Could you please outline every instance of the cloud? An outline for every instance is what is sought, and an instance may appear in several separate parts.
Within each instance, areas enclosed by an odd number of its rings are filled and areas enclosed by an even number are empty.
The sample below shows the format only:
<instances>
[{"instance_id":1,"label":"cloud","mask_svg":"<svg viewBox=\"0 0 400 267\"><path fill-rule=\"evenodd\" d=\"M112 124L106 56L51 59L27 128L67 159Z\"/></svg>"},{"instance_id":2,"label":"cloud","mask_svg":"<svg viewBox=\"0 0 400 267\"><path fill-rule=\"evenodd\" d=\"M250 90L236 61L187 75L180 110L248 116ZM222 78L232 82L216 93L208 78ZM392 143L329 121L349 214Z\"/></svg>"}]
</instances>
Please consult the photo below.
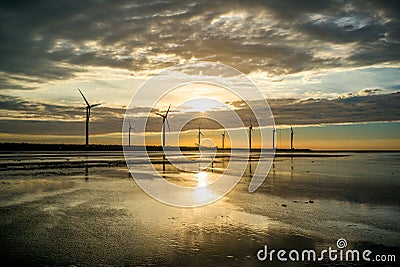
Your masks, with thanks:
<instances>
[{"instance_id":1,"label":"cloud","mask_svg":"<svg viewBox=\"0 0 400 267\"><path fill-rule=\"evenodd\" d=\"M271 108L275 116L275 120L277 124L298 124L302 125L311 124L332 123L355 122L384 121L395 121L400 120L400 109L397 103L400 99L400 93L396 93L385 95L375 95L364 91L364 95L359 95L343 98L341 97L333 100L325 99L312 99L296 101L291 105L286 104L279 101L275 102L271 101Z\"/></svg>"},{"instance_id":2,"label":"cloud","mask_svg":"<svg viewBox=\"0 0 400 267\"><path fill-rule=\"evenodd\" d=\"M49 81L69 79L93 66L101 66L126 69L134 72L158 69L194 58L204 60L218 61L233 66L246 73L261 70L273 75L279 75L323 68L349 67L371 65L384 62L399 63L400 56L399 37L399 4L395 1L306 1L237 1L219 2L202 0L184 1L162 1L158 0L140 1L60 1L41 0L32 2L12 1L2 1L0 5L0 72L4 73L0 82L0 89L34 89ZM342 49L326 53L335 45L341 45ZM21 81L21 77L32 80L31 84Z\"/></svg>"},{"instance_id":3,"label":"cloud","mask_svg":"<svg viewBox=\"0 0 400 267\"><path fill-rule=\"evenodd\" d=\"M14 119L17 124L22 124L26 121L51 122L74 122L81 121L86 117L85 105L61 105L24 100L24 99L16 97L4 95L0 95L0 116L1 120L10 122L11 124ZM115 120L121 120L125 113L125 108L115 108L103 106L99 106L92 110L91 121L95 121L109 123ZM136 108L134 112L142 112L143 108Z\"/></svg>"},{"instance_id":4,"label":"cloud","mask_svg":"<svg viewBox=\"0 0 400 267\"><path fill-rule=\"evenodd\" d=\"M381 91L375 89L373 90L367 89L352 95L331 99L311 99L302 100L293 98L291 99L272 99L268 101L274 116L275 123L279 125L299 125L339 123L360 122L383 121L400 121L400 109L398 104L400 100L400 92L389 94L374 94ZM242 102L238 101L230 104L239 108ZM241 111L246 114L249 112L245 109ZM257 107L256 101L253 105Z\"/></svg>"}]
</instances>

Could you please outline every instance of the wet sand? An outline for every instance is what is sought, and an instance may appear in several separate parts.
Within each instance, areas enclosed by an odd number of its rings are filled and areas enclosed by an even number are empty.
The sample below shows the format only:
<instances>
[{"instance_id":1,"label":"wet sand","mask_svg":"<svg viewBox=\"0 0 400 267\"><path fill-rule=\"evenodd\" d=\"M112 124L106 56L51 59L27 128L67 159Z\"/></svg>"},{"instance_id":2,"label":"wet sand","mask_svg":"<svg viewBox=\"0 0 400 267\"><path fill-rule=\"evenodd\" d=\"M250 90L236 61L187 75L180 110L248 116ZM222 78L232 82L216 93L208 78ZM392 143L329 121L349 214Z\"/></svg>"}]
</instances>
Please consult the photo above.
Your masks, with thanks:
<instances>
[{"instance_id":1,"label":"wet sand","mask_svg":"<svg viewBox=\"0 0 400 267\"><path fill-rule=\"evenodd\" d=\"M303 157L299 158L277 157L267 179L255 193L251 194L247 191L250 175L249 168L236 188L218 202L199 208L176 208L157 202L144 193L131 178L120 153L101 153L49 156L45 154L4 156L1 160L0 185L0 255L2 262L11 265L115 265L149 266L153 265L190 266L252 266L279 265L304 266L304 262L259 262L255 255L265 244L274 249L324 249L330 246L335 247L337 238L345 238L348 242L348 248L370 249L377 254L396 254L399 260L400 236L400 212L399 207L400 169L398 165L400 154L393 153L381 154L353 154L346 157ZM366 262L355 263L331 262L325 260L324 265L367 265ZM168 179L177 179L176 170L167 167L165 174ZM225 162L217 161L214 169L223 169ZM252 162L254 171L256 162ZM215 174L208 170L210 176ZM160 163L157 168L162 169Z\"/></svg>"}]
</instances>

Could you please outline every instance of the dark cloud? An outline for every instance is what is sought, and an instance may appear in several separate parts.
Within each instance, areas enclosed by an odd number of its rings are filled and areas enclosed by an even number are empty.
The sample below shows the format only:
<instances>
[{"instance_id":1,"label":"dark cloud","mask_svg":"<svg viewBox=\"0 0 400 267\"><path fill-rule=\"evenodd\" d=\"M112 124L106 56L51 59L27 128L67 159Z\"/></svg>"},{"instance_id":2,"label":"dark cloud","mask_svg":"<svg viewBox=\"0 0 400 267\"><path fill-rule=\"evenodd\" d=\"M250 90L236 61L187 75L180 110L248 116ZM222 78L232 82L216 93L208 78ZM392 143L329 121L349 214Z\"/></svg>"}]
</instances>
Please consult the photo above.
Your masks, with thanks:
<instances>
[{"instance_id":1,"label":"dark cloud","mask_svg":"<svg viewBox=\"0 0 400 267\"><path fill-rule=\"evenodd\" d=\"M400 6L400 2L396 0L387 0L383 1L379 0L369 0L367 1L362 1L358 2L361 4L365 4L370 7L374 10L379 10L383 12L387 18L392 18L398 20L399 20Z\"/></svg>"},{"instance_id":2,"label":"dark cloud","mask_svg":"<svg viewBox=\"0 0 400 267\"><path fill-rule=\"evenodd\" d=\"M313 21L300 25L300 29L304 32L313 37L318 39L333 43L349 43L353 42L368 43L372 42L377 41L385 36L386 29L385 29L384 25L376 24L372 24L368 25L358 28L354 25L349 22L340 26L338 26L335 22L329 21L320 22L316 21Z\"/></svg>"},{"instance_id":3,"label":"dark cloud","mask_svg":"<svg viewBox=\"0 0 400 267\"><path fill-rule=\"evenodd\" d=\"M309 99L305 100L293 99L272 99L268 101L274 116L275 123L279 125L303 125L329 123L371 122L372 121L400 121L400 108L398 104L400 100L400 92L389 94L376 94L382 90L378 89L368 89L356 94L334 99ZM237 107L241 107L241 102L230 103ZM248 110L242 110L243 113L248 113ZM257 107L257 102L252 104Z\"/></svg>"},{"instance_id":4,"label":"dark cloud","mask_svg":"<svg viewBox=\"0 0 400 267\"><path fill-rule=\"evenodd\" d=\"M0 95L0 114L7 114L2 116L12 119L32 119L41 120L45 119L48 121L74 121L83 119L86 115L85 107L81 105L77 106L71 105L61 105L28 101L17 97L2 95ZM102 106L98 106L92 112L92 120L109 122L115 119L122 119L125 113L125 108L115 108ZM143 108L135 108L135 112L142 112Z\"/></svg>"},{"instance_id":5,"label":"dark cloud","mask_svg":"<svg viewBox=\"0 0 400 267\"><path fill-rule=\"evenodd\" d=\"M342 98L332 99L334 100L324 99L295 100L287 102L280 100L270 101L271 108L274 114L274 117L277 124L296 124L305 125L309 124L332 123L357 122L382 121L396 121L400 120L400 108L398 104L400 100L400 92L396 93L384 95L374 95L380 91L376 89L364 91L364 95L359 95Z\"/></svg>"},{"instance_id":6,"label":"dark cloud","mask_svg":"<svg viewBox=\"0 0 400 267\"><path fill-rule=\"evenodd\" d=\"M377 62L389 62L393 60L393 58L399 58L398 52L400 48L399 44L389 43L385 42L385 43L376 44L372 46L373 45L363 45L359 47L358 51L354 52L348 59L350 61L362 65L368 65L373 64ZM400 23L399 26L400 28Z\"/></svg>"},{"instance_id":7,"label":"dark cloud","mask_svg":"<svg viewBox=\"0 0 400 267\"><path fill-rule=\"evenodd\" d=\"M198 59L218 61L235 67L245 72L261 70L276 74L284 74L325 67L368 65L383 62L399 62L400 55L399 38L399 4L395 1L281 1L277 0L267 1L228 1L224 2L200 0L186 1L162 1L158 0L140 1L62 1L41 0L37 1L1 1L0 9L0 72L4 74L0 82L1 89L29 89L37 87L20 83L15 75L26 77L39 84L50 80L69 79L88 66L103 66L124 68L132 71L155 69L173 65L181 59ZM330 44L349 44L353 45L348 58L340 55L328 57L317 57L319 53L329 50Z\"/></svg>"}]
</instances>

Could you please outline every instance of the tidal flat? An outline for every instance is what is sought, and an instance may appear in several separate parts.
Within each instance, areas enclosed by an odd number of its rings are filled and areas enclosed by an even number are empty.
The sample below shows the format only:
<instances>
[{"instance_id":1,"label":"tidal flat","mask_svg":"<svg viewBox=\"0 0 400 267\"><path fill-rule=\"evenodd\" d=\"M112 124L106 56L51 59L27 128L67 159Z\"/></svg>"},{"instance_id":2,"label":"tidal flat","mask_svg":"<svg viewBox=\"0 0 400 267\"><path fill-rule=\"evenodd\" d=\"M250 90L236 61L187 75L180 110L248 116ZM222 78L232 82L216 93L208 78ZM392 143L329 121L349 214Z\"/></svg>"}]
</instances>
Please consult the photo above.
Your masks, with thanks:
<instances>
[{"instance_id":1,"label":"tidal flat","mask_svg":"<svg viewBox=\"0 0 400 267\"><path fill-rule=\"evenodd\" d=\"M336 241L341 238L347 239L347 249L371 250L374 254L394 254L399 261L400 235L400 165L400 153L351 153L338 157L325 157L309 155L298 157L276 156L267 178L256 192L248 193L248 187L252 172L257 166L257 160L250 162L242 178L234 189L220 200L206 206L195 208L178 208L161 203L147 195L134 181L128 171L122 152L20 152L0 154L0 257L5 265L69 265L190 266L278 266L329 265L367 266L372 262L332 262L325 258L322 262L262 262L257 259L256 253L266 245L271 249L313 249L318 251L331 247L336 248ZM155 160L154 167L172 182L196 184L196 173L181 172L168 165L162 170L162 163L158 162L159 152L149 153ZM221 155L216 158L212 169L203 170L203 178L212 180L225 169L229 157ZM386 262L383 266L395 266L394 262Z\"/></svg>"}]
</instances>

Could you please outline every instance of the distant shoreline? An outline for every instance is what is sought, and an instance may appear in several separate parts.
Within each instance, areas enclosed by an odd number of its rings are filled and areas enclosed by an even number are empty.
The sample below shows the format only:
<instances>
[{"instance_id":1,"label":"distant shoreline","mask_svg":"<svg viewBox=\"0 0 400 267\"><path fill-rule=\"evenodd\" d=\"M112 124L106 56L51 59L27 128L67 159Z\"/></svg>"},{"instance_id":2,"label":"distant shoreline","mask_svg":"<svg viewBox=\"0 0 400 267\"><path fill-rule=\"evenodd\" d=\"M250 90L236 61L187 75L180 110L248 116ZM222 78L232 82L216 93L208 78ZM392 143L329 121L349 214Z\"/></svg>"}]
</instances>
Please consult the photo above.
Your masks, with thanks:
<instances>
[{"instance_id":1,"label":"distant shoreline","mask_svg":"<svg viewBox=\"0 0 400 267\"><path fill-rule=\"evenodd\" d=\"M74 144L52 144L30 143L0 143L0 151L6 152L7 151L13 152L18 151L119 151L123 152L123 145L105 145L99 144L89 145L86 149L86 145ZM305 149L307 148L297 149L283 149L279 148L274 151L277 153L323 153L336 152L359 153L379 153L396 152L400 152L400 150L333 150L323 149L319 150ZM162 146L147 146L146 149L148 151L162 151ZM185 151L194 151L199 149L196 147L189 147L185 146L180 148L180 150ZM219 151L229 151L232 149L228 148L224 149L218 148ZM259 149L251 149L256 152L261 150ZM143 147L135 147L138 149L143 150ZM242 148L237 150L243 150ZM135 148L134 146L131 147Z\"/></svg>"}]
</instances>

